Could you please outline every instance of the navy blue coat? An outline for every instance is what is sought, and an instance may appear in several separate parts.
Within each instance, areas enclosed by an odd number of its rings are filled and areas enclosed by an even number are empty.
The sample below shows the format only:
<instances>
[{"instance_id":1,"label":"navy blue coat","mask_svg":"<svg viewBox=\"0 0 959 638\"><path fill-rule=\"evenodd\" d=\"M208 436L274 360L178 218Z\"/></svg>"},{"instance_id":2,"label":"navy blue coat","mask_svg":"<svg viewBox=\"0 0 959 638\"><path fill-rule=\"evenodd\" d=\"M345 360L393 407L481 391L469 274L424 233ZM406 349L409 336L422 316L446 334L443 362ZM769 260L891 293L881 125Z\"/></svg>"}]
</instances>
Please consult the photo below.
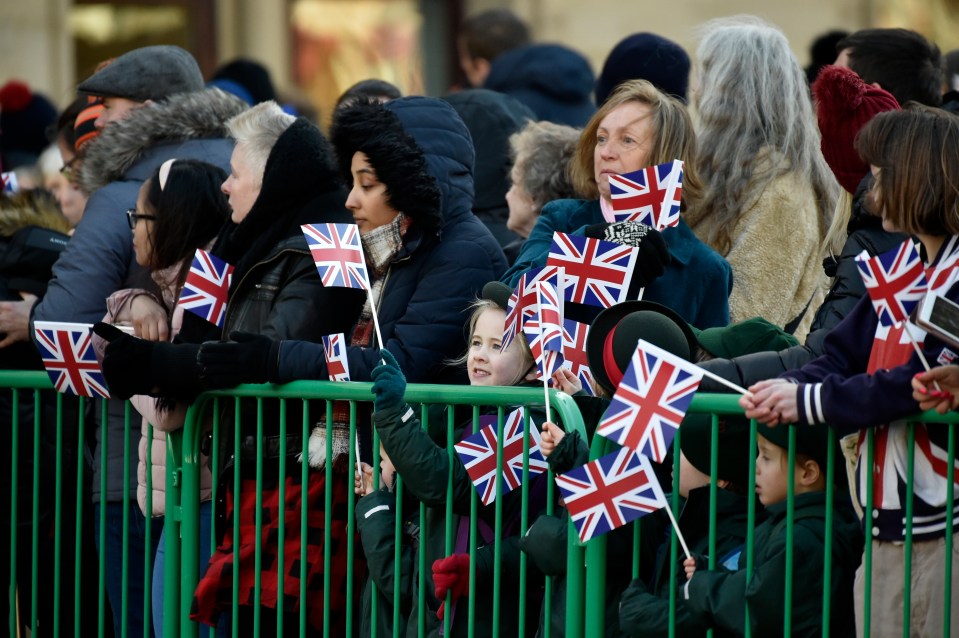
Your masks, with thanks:
<instances>
[{"instance_id":1,"label":"navy blue coat","mask_svg":"<svg viewBox=\"0 0 959 638\"><path fill-rule=\"evenodd\" d=\"M394 113L425 157L428 171L440 189L442 225L438 235L407 232L402 249L391 264L377 307L380 329L387 348L394 355L409 382L449 382L450 371L446 362L463 354L466 348L465 324L468 317L468 307L486 283L499 278L506 269L506 261L501 249L488 230L472 213L474 149L468 130L450 105L439 99L410 96L387 103L384 107ZM286 340L280 347L278 374L281 381L328 378L322 345ZM351 380L368 381L372 371L380 362L377 348L351 346L347 348Z\"/></svg>"},{"instance_id":2,"label":"navy blue coat","mask_svg":"<svg viewBox=\"0 0 959 638\"><path fill-rule=\"evenodd\" d=\"M725 326L729 323L728 296L732 289L733 279L731 268L724 258L695 237L683 220L678 226L665 229L662 234L668 245L672 260L663 274L645 289L644 299L662 304L674 310L687 322L700 329ZM554 231L583 236L587 226L605 222L598 200L570 200L553 201L545 206L537 223L522 248L514 264L502 279L514 288L525 271L546 265Z\"/></svg>"}]
</instances>

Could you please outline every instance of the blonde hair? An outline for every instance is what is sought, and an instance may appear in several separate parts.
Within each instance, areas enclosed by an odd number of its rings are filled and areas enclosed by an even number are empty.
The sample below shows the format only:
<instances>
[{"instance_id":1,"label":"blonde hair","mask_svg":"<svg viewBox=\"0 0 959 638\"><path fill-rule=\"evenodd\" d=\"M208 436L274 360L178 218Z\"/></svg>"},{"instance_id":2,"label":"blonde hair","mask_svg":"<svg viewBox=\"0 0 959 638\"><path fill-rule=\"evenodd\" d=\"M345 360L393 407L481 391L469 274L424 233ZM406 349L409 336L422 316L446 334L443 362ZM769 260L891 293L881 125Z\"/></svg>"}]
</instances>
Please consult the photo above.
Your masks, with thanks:
<instances>
[{"instance_id":1,"label":"blonde hair","mask_svg":"<svg viewBox=\"0 0 959 638\"><path fill-rule=\"evenodd\" d=\"M468 308L471 312L467 325L467 341L471 341L473 335L480 316L487 310L497 310L504 313L506 312L500 305L490 299L475 299ZM518 332L508 347L520 347L522 352L522 361L523 365L517 382L521 380L527 371L536 363L524 334ZM465 366L467 362L471 346L467 345L466 351L457 359L450 361L450 365Z\"/></svg>"},{"instance_id":2,"label":"blonde hair","mask_svg":"<svg viewBox=\"0 0 959 638\"><path fill-rule=\"evenodd\" d=\"M692 208L699 201L701 186L696 167L696 138L691 119L685 105L678 99L660 92L654 85L645 80L629 80L619 85L610 95L585 126L582 132L570 166L570 174L575 188L580 196L594 199L600 197L596 182L594 156L598 129L601 123L609 114L622 105L633 102L647 105L652 112L652 126L654 138L647 164L652 165L666 163L676 159L684 160L683 193L683 208Z\"/></svg>"},{"instance_id":3,"label":"blonde hair","mask_svg":"<svg viewBox=\"0 0 959 638\"><path fill-rule=\"evenodd\" d=\"M269 155L280 136L293 124L296 118L282 111L278 104L272 100L259 104L233 117L225 123L230 136L236 141L236 146L242 148L246 155L246 160L252 173L257 176L257 185L261 184Z\"/></svg>"}]
</instances>

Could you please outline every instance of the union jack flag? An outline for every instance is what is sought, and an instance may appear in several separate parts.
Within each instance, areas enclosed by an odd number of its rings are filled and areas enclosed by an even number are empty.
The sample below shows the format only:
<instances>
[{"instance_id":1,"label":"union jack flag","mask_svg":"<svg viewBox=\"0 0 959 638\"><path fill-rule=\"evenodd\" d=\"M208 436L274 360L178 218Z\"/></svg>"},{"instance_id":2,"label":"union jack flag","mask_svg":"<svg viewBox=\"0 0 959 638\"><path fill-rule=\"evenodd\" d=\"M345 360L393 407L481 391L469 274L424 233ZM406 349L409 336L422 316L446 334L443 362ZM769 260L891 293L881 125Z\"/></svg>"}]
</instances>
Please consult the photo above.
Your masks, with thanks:
<instances>
[{"instance_id":1,"label":"union jack flag","mask_svg":"<svg viewBox=\"0 0 959 638\"><path fill-rule=\"evenodd\" d=\"M549 378L558 369L564 365L562 350L543 349L543 334L540 329L539 318L535 316L524 323L523 333L527 341L537 367L537 379Z\"/></svg>"},{"instance_id":2,"label":"union jack flag","mask_svg":"<svg viewBox=\"0 0 959 638\"><path fill-rule=\"evenodd\" d=\"M670 445L704 373L699 367L641 339L626 373L596 430L598 434L660 462L665 459Z\"/></svg>"},{"instance_id":3,"label":"union jack flag","mask_svg":"<svg viewBox=\"0 0 959 638\"><path fill-rule=\"evenodd\" d=\"M522 331L527 321L536 314L538 304L536 283L540 281L546 281L557 291L562 290L563 280L562 269L551 266L544 267L530 270L522 275L508 302L504 334L501 344L501 350L505 350L512 341L516 334Z\"/></svg>"},{"instance_id":4,"label":"union jack flag","mask_svg":"<svg viewBox=\"0 0 959 638\"><path fill-rule=\"evenodd\" d=\"M554 237L546 264L564 267L565 297L567 301L598 306L606 308L621 302L625 299L638 255L638 248L605 241L556 232Z\"/></svg>"},{"instance_id":5,"label":"union jack flag","mask_svg":"<svg viewBox=\"0 0 959 638\"><path fill-rule=\"evenodd\" d=\"M648 459L628 448L624 448L555 477L571 518L583 542L626 524L646 514L668 506L665 496Z\"/></svg>"},{"instance_id":6,"label":"union jack flag","mask_svg":"<svg viewBox=\"0 0 959 638\"><path fill-rule=\"evenodd\" d=\"M496 418L482 417L481 422L488 422L478 432L464 439L454 446L478 493L483 504L488 505L494 501L496 496L497 456L497 427ZM505 494L522 484L523 476L524 440L523 411L520 407L511 413L505 418L503 434L502 493ZM530 418L529 477L547 471L547 465L540 448L541 437L538 429Z\"/></svg>"},{"instance_id":7,"label":"union jack flag","mask_svg":"<svg viewBox=\"0 0 959 638\"><path fill-rule=\"evenodd\" d=\"M649 167L634 172L621 175L610 175L609 180L612 206L616 212L614 216L616 221L638 221L659 230L664 228L678 225L679 221L683 175L683 162L678 159L667 163Z\"/></svg>"},{"instance_id":8,"label":"union jack flag","mask_svg":"<svg viewBox=\"0 0 959 638\"><path fill-rule=\"evenodd\" d=\"M563 367L568 369L577 376L584 390L592 396L593 392L591 384L593 376L588 365L586 350L586 341L589 325L565 318L563 333Z\"/></svg>"},{"instance_id":9,"label":"union jack flag","mask_svg":"<svg viewBox=\"0 0 959 638\"><path fill-rule=\"evenodd\" d=\"M223 326L230 284L234 267L203 249L197 249L177 305L189 311L219 327Z\"/></svg>"},{"instance_id":10,"label":"union jack flag","mask_svg":"<svg viewBox=\"0 0 959 638\"><path fill-rule=\"evenodd\" d=\"M324 286L329 287L344 287L370 290L370 285L358 225L326 223L327 224L306 224L301 227Z\"/></svg>"},{"instance_id":11,"label":"union jack flag","mask_svg":"<svg viewBox=\"0 0 959 638\"><path fill-rule=\"evenodd\" d=\"M0 173L0 183L2 183L2 192L15 193L19 191L19 185L16 173L12 172L6 172Z\"/></svg>"},{"instance_id":12,"label":"union jack flag","mask_svg":"<svg viewBox=\"0 0 959 638\"><path fill-rule=\"evenodd\" d=\"M330 381L341 381L346 382L350 381L349 365L346 353L346 347L345 336L341 333L328 335L322 337L323 345L327 363L327 369Z\"/></svg>"},{"instance_id":13,"label":"union jack flag","mask_svg":"<svg viewBox=\"0 0 959 638\"><path fill-rule=\"evenodd\" d=\"M80 396L109 398L109 393L92 344L90 325L84 324L36 321L35 326L36 340L43 364L55 388L58 392Z\"/></svg>"},{"instance_id":14,"label":"union jack flag","mask_svg":"<svg viewBox=\"0 0 959 638\"><path fill-rule=\"evenodd\" d=\"M912 240L908 239L899 247L870 259L865 250L856 259L859 270L882 326L890 326L906 319L928 290L925 269L918 250Z\"/></svg>"}]
</instances>

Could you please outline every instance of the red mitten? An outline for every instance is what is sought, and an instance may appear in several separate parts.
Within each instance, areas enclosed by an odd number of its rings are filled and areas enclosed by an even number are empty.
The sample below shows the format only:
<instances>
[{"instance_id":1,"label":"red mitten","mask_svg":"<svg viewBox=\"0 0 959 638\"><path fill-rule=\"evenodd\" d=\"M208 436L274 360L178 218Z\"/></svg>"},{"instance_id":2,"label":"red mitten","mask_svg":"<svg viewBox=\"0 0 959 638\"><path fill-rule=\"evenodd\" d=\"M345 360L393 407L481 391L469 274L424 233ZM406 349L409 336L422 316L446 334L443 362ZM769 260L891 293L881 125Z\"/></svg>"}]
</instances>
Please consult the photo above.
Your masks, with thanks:
<instances>
[{"instance_id":1,"label":"red mitten","mask_svg":"<svg viewBox=\"0 0 959 638\"><path fill-rule=\"evenodd\" d=\"M448 591L454 601L463 595L468 594L470 562L468 554L455 554L448 557L434 561L433 566L433 576L436 597L440 600L444 600Z\"/></svg>"}]
</instances>

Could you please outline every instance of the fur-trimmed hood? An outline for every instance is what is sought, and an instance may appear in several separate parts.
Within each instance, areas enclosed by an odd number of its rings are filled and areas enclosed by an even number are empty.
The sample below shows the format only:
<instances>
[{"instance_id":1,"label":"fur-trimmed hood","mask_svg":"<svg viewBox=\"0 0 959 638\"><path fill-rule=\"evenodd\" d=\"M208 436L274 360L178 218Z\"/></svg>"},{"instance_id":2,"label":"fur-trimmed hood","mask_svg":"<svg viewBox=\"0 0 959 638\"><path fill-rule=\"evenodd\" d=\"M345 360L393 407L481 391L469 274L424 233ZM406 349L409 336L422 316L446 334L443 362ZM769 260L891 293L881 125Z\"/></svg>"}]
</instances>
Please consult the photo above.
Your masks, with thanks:
<instances>
[{"instance_id":1,"label":"fur-trimmed hood","mask_svg":"<svg viewBox=\"0 0 959 638\"><path fill-rule=\"evenodd\" d=\"M195 139L227 137L226 121L246 109L246 104L236 97L217 89L206 90L176 95L166 100L138 108L125 119L111 124L85 147L83 164L80 173L80 182L83 189L90 193L120 178L151 148L159 144Z\"/></svg>"},{"instance_id":2,"label":"fur-trimmed hood","mask_svg":"<svg viewBox=\"0 0 959 638\"><path fill-rule=\"evenodd\" d=\"M70 225L59 209L53 195L46 191L38 189L21 191L11 195L0 195L0 237L5 238L13 236L17 231L30 226L44 228L66 234L70 231Z\"/></svg>"},{"instance_id":3,"label":"fur-trimmed hood","mask_svg":"<svg viewBox=\"0 0 959 638\"><path fill-rule=\"evenodd\" d=\"M405 97L382 104L357 104L342 110L331 130L331 140L336 151L340 170L347 182L351 181L350 170L353 154L358 151L364 152L377 172L377 176L387 187L391 205L411 218L416 226L429 234L458 221L471 212L474 194L473 179L474 149L468 129L452 107L440 99L424 97Z\"/></svg>"}]
</instances>

